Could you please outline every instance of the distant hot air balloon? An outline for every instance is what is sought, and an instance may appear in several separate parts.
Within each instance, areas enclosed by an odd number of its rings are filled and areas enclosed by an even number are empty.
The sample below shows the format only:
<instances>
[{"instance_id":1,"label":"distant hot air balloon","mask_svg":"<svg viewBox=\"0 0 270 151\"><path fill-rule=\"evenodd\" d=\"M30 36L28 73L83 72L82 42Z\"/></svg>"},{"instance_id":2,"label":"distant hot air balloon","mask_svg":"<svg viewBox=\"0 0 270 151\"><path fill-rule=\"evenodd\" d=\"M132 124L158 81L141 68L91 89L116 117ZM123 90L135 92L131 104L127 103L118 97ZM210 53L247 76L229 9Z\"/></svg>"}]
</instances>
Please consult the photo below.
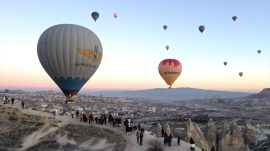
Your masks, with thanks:
<instances>
[{"instance_id":1,"label":"distant hot air balloon","mask_svg":"<svg viewBox=\"0 0 270 151\"><path fill-rule=\"evenodd\" d=\"M243 73L241 72L239 72L239 76L242 77L243 75Z\"/></svg>"},{"instance_id":2,"label":"distant hot air balloon","mask_svg":"<svg viewBox=\"0 0 270 151\"><path fill-rule=\"evenodd\" d=\"M172 85L179 76L181 74L182 70L182 66L180 62L178 60L174 59L165 59L160 62L159 67L158 66L159 73L164 80L169 86L170 89Z\"/></svg>"},{"instance_id":3,"label":"distant hot air balloon","mask_svg":"<svg viewBox=\"0 0 270 151\"><path fill-rule=\"evenodd\" d=\"M257 50L257 53L260 54L261 52L261 50Z\"/></svg>"},{"instance_id":4,"label":"distant hot air balloon","mask_svg":"<svg viewBox=\"0 0 270 151\"><path fill-rule=\"evenodd\" d=\"M169 45L167 45L165 47L167 51L169 49Z\"/></svg>"},{"instance_id":5,"label":"distant hot air balloon","mask_svg":"<svg viewBox=\"0 0 270 151\"><path fill-rule=\"evenodd\" d=\"M114 13L114 18L117 19L118 17L118 13Z\"/></svg>"},{"instance_id":6,"label":"distant hot air balloon","mask_svg":"<svg viewBox=\"0 0 270 151\"><path fill-rule=\"evenodd\" d=\"M166 31L168 27L166 26L168 25L164 25L163 28L165 31Z\"/></svg>"},{"instance_id":7,"label":"distant hot air balloon","mask_svg":"<svg viewBox=\"0 0 270 151\"><path fill-rule=\"evenodd\" d=\"M232 18L234 22L237 20L237 16L233 16Z\"/></svg>"},{"instance_id":8,"label":"distant hot air balloon","mask_svg":"<svg viewBox=\"0 0 270 151\"><path fill-rule=\"evenodd\" d=\"M100 41L96 34L90 30L84 27L78 25L68 24L59 24L51 27L44 31L41 35L38 42L37 49L38 57L41 64L44 69L65 95L67 100L71 100L72 96L77 94L82 87L92 76L98 68L100 64L102 57L102 46Z\"/></svg>"},{"instance_id":9,"label":"distant hot air balloon","mask_svg":"<svg viewBox=\"0 0 270 151\"><path fill-rule=\"evenodd\" d=\"M204 32L205 28L205 27L206 26L203 25L199 26L199 30L202 34Z\"/></svg>"},{"instance_id":10,"label":"distant hot air balloon","mask_svg":"<svg viewBox=\"0 0 270 151\"><path fill-rule=\"evenodd\" d=\"M91 15L95 22L99 17L99 13L97 12L92 12L92 14Z\"/></svg>"},{"instance_id":11,"label":"distant hot air balloon","mask_svg":"<svg viewBox=\"0 0 270 151\"><path fill-rule=\"evenodd\" d=\"M222 63L226 66L227 64L227 62Z\"/></svg>"}]
</instances>

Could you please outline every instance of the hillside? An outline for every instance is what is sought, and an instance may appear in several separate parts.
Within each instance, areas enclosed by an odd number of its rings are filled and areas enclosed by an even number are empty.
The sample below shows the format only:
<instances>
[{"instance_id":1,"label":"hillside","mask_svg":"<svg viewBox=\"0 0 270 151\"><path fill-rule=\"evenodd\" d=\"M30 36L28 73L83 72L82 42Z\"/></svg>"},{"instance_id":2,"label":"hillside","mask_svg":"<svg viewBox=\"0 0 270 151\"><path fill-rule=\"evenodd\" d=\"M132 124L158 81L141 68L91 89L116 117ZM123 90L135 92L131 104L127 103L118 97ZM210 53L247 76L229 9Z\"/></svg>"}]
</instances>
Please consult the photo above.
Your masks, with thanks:
<instances>
[{"instance_id":1,"label":"hillside","mask_svg":"<svg viewBox=\"0 0 270 151\"><path fill-rule=\"evenodd\" d=\"M192 88L175 88L169 89L161 88L158 88L154 89L141 90L131 91L99 91L91 92L88 94L97 96L102 95L106 96L123 97L138 98L138 97L147 99L151 100L164 101L178 101L185 100L198 99L217 98L217 97L222 98L231 98L242 97L247 96L252 94L250 93L240 92L220 91L212 90L208 90Z\"/></svg>"},{"instance_id":2,"label":"hillside","mask_svg":"<svg viewBox=\"0 0 270 151\"><path fill-rule=\"evenodd\" d=\"M24 151L51 150L76 150L78 151L95 150L113 151L124 150L126 146L126 138L122 134L110 129L100 127L96 126L92 126L85 124L76 124L77 120L69 121L63 118L61 119L53 120L50 116L45 113L40 113L29 110L24 110L22 111L17 108L9 107L4 106L0 105L0 151L9 151L13 150ZM34 115L37 114L42 115L42 116Z\"/></svg>"},{"instance_id":3,"label":"hillside","mask_svg":"<svg viewBox=\"0 0 270 151\"><path fill-rule=\"evenodd\" d=\"M253 99L258 98L256 99L270 98L270 88L264 88L263 90L258 93L254 94L244 97L245 98Z\"/></svg>"},{"instance_id":4,"label":"hillside","mask_svg":"<svg viewBox=\"0 0 270 151\"><path fill-rule=\"evenodd\" d=\"M58 116L53 120L51 114L43 112L36 111L29 109L25 109L23 110L13 106L7 105L0 105L0 151L33 151L42 150L51 151L56 150L61 151L63 150L90 151L148 151L149 148L152 147L154 142L158 141L161 145L162 151L176 151L178 150L189 151L189 143L182 141L180 146L176 145L176 140L174 137L171 148L163 144L163 138L157 138L149 132L145 130L144 137L143 146L139 146L136 141L136 131L132 132L131 135L125 135L123 127L114 127L103 125L91 125L80 122L78 119L72 119L68 117ZM198 147L196 151L200 150Z\"/></svg>"}]
</instances>

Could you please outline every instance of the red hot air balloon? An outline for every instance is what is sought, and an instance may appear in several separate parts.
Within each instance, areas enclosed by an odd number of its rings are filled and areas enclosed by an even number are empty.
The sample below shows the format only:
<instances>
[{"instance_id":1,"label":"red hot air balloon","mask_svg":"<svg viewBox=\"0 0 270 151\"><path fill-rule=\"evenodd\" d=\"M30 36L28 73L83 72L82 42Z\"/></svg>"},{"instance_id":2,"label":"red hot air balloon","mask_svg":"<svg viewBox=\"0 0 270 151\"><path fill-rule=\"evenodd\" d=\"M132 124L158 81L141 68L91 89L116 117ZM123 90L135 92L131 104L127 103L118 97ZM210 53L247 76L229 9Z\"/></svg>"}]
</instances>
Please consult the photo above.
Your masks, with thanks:
<instances>
[{"instance_id":1,"label":"red hot air balloon","mask_svg":"<svg viewBox=\"0 0 270 151\"><path fill-rule=\"evenodd\" d=\"M160 75L169 86L170 89L172 85L175 81L180 75L182 71L182 65L178 60L174 59L165 59L161 61L158 68L159 72Z\"/></svg>"}]
</instances>

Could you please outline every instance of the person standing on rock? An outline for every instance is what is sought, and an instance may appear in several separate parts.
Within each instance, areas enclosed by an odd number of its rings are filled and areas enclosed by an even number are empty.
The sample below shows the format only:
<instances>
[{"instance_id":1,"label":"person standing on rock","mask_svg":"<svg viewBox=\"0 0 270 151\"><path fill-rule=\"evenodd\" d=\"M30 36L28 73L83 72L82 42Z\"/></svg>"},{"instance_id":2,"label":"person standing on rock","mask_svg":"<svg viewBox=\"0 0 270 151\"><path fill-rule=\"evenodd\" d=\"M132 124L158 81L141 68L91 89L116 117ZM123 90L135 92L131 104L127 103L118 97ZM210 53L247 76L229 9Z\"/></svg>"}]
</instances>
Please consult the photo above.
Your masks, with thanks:
<instances>
[{"instance_id":1,"label":"person standing on rock","mask_svg":"<svg viewBox=\"0 0 270 151\"><path fill-rule=\"evenodd\" d=\"M140 140L140 132L138 130L136 134L137 140L137 144L139 144Z\"/></svg>"},{"instance_id":2,"label":"person standing on rock","mask_svg":"<svg viewBox=\"0 0 270 151\"><path fill-rule=\"evenodd\" d=\"M22 103L22 109L24 109L24 104L25 106L24 101L22 101L21 105Z\"/></svg>"},{"instance_id":3,"label":"person standing on rock","mask_svg":"<svg viewBox=\"0 0 270 151\"><path fill-rule=\"evenodd\" d=\"M177 143L179 147L180 145L180 135L178 135L177 139Z\"/></svg>"},{"instance_id":4,"label":"person standing on rock","mask_svg":"<svg viewBox=\"0 0 270 151\"><path fill-rule=\"evenodd\" d=\"M172 134L171 133L168 137L168 146L171 147L172 138Z\"/></svg>"},{"instance_id":5,"label":"person standing on rock","mask_svg":"<svg viewBox=\"0 0 270 151\"><path fill-rule=\"evenodd\" d=\"M13 97L11 100L11 104L13 105L15 100Z\"/></svg>"},{"instance_id":6,"label":"person standing on rock","mask_svg":"<svg viewBox=\"0 0 270 151\"><path fill-rule=\"evenodd\" d=\"M74 111L71 112L71 117L74 118Z\"/></svg>"},{"instance_id":7,"label":"person standing on rock","mask_svg":"<svg viewBox=\"0 0 270 151\"><path fill-rule=\"evenodd\" d=\"M190 139L190 149L191 151L195 151L195 143L192 137Z\"/></svg>"},{"instance_id":8,"label":"person standing on rock","mask_svg":"<svg viewBox=\"0 0 270 151\"><path fill-rule=\"evenodd\" d=\"M76 118L80 117L79 116L79 111L77 109L76 114Z\"/></svg>"},{"instance_id":9,"label":"person standing on rock","mask_svg":"<svg viewBox=\"0 0 270 151\"><path fill-rule=\"evenodd\" d=\"M143 136L143 131L141 131L140 136L140 146L142 146Z\"/></svg>"},{"instance_id":10,"label":"person standing on rock","mask_svg":"<svg viewBox=\"0 0 270 151\"><path fill-rule=\"evenodd\" d=\"M164 127L162 125L162 127L161 134L163 138L164 136Z\"/></svg>"}]
</instances>

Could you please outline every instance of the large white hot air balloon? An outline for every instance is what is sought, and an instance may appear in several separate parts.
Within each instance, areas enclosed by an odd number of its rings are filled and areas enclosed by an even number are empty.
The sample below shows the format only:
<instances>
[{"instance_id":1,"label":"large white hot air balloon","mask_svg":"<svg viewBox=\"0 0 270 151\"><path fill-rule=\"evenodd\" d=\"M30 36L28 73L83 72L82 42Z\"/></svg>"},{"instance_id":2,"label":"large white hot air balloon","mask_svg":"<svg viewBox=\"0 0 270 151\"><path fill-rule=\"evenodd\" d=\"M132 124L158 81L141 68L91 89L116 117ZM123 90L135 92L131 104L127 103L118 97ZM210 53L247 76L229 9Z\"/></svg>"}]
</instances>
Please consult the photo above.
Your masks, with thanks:
<instances>
[{"instance_id":1,"label":"large white hot air balloon","mask_svg":"<svg viewBox=\"0 0 270 151\"><path fill-rule=\"evenodd\" d=\"M56 25L49 28L43 32L39 39L37 47L38 58L39 58L41 64L45 70L66 96L67 100L70 100L73 95L77 94L82 87L92 76L98 68L100 64L102 57L102 46L100 41L96 34L87 28L78 25L68 24L59 24L61 25Z\"/></svg>"}]
</instances>

